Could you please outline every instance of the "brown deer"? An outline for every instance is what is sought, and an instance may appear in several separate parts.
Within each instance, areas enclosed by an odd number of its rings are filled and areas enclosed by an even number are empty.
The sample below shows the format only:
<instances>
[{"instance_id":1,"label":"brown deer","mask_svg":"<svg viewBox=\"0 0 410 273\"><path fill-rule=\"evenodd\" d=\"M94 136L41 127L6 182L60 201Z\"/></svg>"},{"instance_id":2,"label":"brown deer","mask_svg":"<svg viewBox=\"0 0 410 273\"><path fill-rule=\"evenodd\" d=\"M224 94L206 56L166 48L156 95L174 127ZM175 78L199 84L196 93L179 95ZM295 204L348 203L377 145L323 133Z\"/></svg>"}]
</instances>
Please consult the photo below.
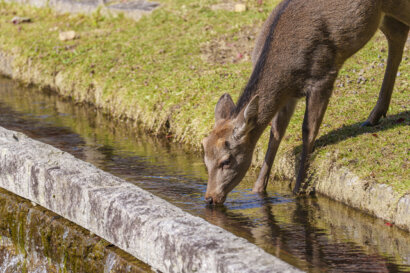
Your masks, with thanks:
<instances>
[{"instance_id":1,"label":"brown deer","mask_svg":"<svg viewBox=\"0 0 410 273\"><path fill-rule=\"evenodd\" d=\"M274 10L263 26L252 55L253 71L247 84L235 105L229 94L222 95L215 108L215 124L213 130L202 142L205 154L204 159L209 175L205 201L210 204L223 204L228 193L241 181L250 165L254 148L260 136L271 121L272 124L268 148L260 174L253 188L253 192L265 192L272 164L280 143L294 110L298 98L306 96L306 107L302 129L303 145L299 170L293 192L298 193L306 177L309 163L308 158L313 149L315 140L332 92L334 82L343 63L366 44L380 27L388 41L388 57L385 75L377 103L364 125L375 125L388 110L396 75L408 34L410 22L410 0L284 0Z\"/></svg>"}]
</instances>

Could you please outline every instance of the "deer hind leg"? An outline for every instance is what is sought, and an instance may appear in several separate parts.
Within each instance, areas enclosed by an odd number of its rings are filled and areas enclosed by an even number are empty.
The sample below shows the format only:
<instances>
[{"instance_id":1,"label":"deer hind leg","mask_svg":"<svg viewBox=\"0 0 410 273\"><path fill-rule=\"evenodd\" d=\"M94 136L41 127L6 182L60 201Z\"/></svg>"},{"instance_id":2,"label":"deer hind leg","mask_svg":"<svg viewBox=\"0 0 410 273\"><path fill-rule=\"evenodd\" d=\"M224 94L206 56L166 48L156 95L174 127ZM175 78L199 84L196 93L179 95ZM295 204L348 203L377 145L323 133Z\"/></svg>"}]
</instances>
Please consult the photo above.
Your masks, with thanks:
<instances>
[{"instance_id":1,"label":"deer hind leg","mask_svg":"<svg viewBox=\"0 0 410 273\"><path fill-rule=\"evenodd\" d=\"M257 180L254 185L253 192L258 193L265 192L268 182L272 165L278 149L280 143L283 137L290 120L295 108L297 101L295 98L291 98L289 102L276 114L272 120L272 123L268 148L266 153L264 162Z\"/></svg>"},{"instance_id":2,"label":"deer hind leg","mask_svg":"<svg viewBox=\"0 0 410 273\"><path fill-rule=\"evenodd\" d=\"M381 25L380 28L385 35L388 41L388 56L387 65L382 85L377 102L374 108L371 112L367 120L363 124L363 126L371 126L377 124L381 117L385 117L389 107L390 102L398 68L402 58L404 48L409 30L409 26L408 26L393 18L388 16L385 16Z\"/></svg>"},{"instance_id":3,"label":"deer hind leg","mask_svg":"<svg viewBox=\"0 0 410 273\"><path fill-rule=\"evenodd\" d=\"M293 193L298 194L300 190L301 184L305 181L309 164L309 157L313 150L315 140L319 130L320 125L323 119L332 91L334 82L338 73L332 72L325 77L313 83L311 90L307 93L306 100L306 106L302 129L303 146L299 169Z\"/></svg>"}]
</instances>

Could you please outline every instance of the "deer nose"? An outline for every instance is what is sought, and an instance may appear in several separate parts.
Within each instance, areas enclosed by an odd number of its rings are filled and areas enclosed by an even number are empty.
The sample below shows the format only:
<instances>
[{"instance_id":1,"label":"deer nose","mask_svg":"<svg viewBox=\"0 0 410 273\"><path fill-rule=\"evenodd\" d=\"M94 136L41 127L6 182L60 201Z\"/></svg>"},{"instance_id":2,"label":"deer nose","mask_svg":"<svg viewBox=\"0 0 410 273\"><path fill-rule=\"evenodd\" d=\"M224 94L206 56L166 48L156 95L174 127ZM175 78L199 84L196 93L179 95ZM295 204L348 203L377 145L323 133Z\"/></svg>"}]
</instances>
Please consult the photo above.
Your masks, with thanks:
<instances>
[{"instance_id":1,"label":"deer nose","mask_svg":"<svg viewBox=\"0 0 410 273\"><path fill-rule=\"evenodd\" d=\"M213 201L212 197L208 197L206 198L205 199L206 203L210 205L214 202Z\"/></svg>"}]
</instances>

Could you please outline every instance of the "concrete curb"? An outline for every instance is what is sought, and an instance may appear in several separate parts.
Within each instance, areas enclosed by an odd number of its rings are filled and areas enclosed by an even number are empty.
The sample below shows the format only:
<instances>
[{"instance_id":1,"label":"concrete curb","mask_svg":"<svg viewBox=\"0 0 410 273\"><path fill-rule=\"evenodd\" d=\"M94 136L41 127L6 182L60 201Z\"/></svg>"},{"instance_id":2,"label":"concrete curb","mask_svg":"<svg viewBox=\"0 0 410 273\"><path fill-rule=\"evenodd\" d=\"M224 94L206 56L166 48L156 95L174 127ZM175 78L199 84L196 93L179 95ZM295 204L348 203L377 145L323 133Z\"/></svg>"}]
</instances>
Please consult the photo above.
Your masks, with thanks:
<instances>
[{"instance_id":1,"label":"concrete curb","mask_svg":"<svg viewBox=\"0 0 410 273\"><path fill-rule=\"evenodd\" d=\"M5 0L5 2L22 4L29 5L40 8L45 7L49 7L57 12L62 13L82 13L89 14L94 12L98 9L101 9L102 12L114 14L123 14L127 17L134 20L138 20L145 14L149 13L160 4L153 2L148 2L144 0L137 0L118 3L110 5L109 1L101 0L80 0L82 1L74 0Z\"/></svg>"},{"instance_id":2,"label":"concrete curb","mask_svg":"<svg viewBox=\"0 0 410 273\"><path fill-rule=\"evenodd\" d=\"M23 134L0 128L0 186L14 193L32 201L64 217L96 234L162 272L302 272L262 250L258 247L218 227L212 225L200 218L191 215L155 196L137 187L98 169L91 165L53 147L30 139Z\"/></svg>"},{"instance_id":3,"label":"concrete curb","mask_svg":"<svg viewBox=\"0 0 410 273\"><path fill-rule=\"evenodd\" d=\"M0 73L8 77L13 77L13 64L14 58L10 55L5 53L0 50Z\"/></svg>"}]
</instances>

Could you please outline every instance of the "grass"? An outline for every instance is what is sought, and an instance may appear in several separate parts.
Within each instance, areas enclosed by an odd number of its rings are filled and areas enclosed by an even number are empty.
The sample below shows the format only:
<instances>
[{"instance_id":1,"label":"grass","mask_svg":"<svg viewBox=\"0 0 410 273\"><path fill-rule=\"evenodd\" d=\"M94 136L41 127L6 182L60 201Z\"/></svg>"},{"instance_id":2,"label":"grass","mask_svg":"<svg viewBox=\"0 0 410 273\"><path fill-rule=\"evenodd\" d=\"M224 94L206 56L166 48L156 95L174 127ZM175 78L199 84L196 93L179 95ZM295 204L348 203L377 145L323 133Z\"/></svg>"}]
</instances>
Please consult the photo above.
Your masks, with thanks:
<instances>
[{"instance_id":1,"label":"grass","mask_svg":"<svg viewBox=\"0 0 410 273\"><path fill-rule=\"evenodd\" d=\"M247 11L240 13L210 8L218 1L206 0L197 1L175 0L160 0L161 7L136 23L122 16L114 17L97 12L90 16L80 15L59 15L48 9L38 9L12 4L0 3L0 50L14 54L21 79L42 85L52 85L56 81L60 82L61 93L78 101L88 101L116 115L138 119L145 129L158 133L172 134L174 141L186 143L200 151L200 141L213 126L213 113L216 102L223 93L229 92L236 100L251 72L249 57L255 32L278 1L247 1ZM367 181L391 185L398 193L410 193L409 157L410 147L408 140L410 116L409 111L409 84L410 76L409 51L407 46L396 83L388 116L380 125L370 128L360 128L359 124L365 120L375 104L383 76L387 54L387 44L382 34L377 33L370 43L348 61L340 72L330 104L322 125L314 155L314 165L324 160L335 159L338 165L345 166ZM302 100L291 122L278 156L291 149L300 150L301 138L301 127L304 105ZM59 31L75 30L79 37L75 40L62 42L58 39ZM257 148L255 163L261 163L267 142L267 133L265 133ZM15 15L31 18L33 23L14 25L9 22Z\"/></svg>"}]
</instances>

